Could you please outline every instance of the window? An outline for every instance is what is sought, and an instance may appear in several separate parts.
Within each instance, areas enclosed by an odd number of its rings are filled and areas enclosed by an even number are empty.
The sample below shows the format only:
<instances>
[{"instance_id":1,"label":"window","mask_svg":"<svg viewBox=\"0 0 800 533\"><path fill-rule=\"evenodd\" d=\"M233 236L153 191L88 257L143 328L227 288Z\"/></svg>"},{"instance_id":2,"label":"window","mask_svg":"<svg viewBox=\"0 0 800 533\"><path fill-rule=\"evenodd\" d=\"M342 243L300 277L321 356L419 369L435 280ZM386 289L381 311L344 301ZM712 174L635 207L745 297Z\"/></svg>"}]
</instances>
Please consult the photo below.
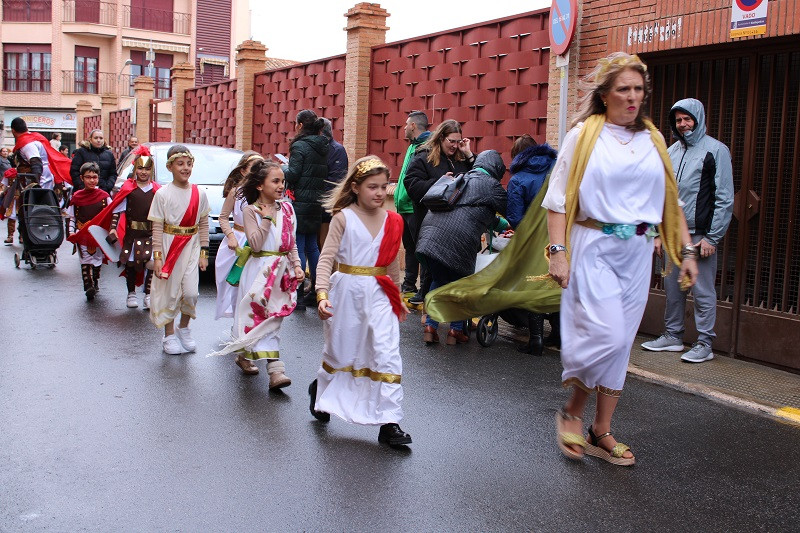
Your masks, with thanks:
<instances>
[{"instance_id":1,"label":"window","mask_svg":"<svg viewBox=\"0 0 800 533\"><path fill-rule=\"evenodd\" d=\"M173 32L173 0L131 0L130 11L130 27L158 31L169 32Z\"/></svg>"},{"instance_id":2,"label":"window","mask_svg":"<svg viewBox=\"0 0 800 533\"><path fill-rule=\"evenodd\" d=\"M149 67L149 62L146 58L145 52L139 51L131 51L131 58L133 62L130 68L131 74L131 90L130 94L133 95L133 83L136 77L143 75L151 76L155 82L155 98L164 99L171 97L171 87L170 70L173 64L173 55L167 54L155 53L152 71Z\"/></svg>"},{"instance_id":3,"label":"window","mask_svg":"<svg viewBox=\"0 0 800 533\"><path fill-rule=\"evenodd\" d=\"M3 16L3 21L8 22L51 22L52 18L52 4L51 0L2 0Z\"/></svg>"},{"instance_id":4,"label":"window","mask_svg":"<svg viewBox=\"0 0 800 533\"><path fill-rule=\"evenodd\" d=\"M51 92L51 60L50 45L33 45L5 44L4 49L3 87L4 91L20 92Z\"/></svg>"},{"instance_id":5,"label":"window","mask_svg":"<svg viewBox=\"0 0 800 533\"><path fill-rule=\"evenodd\" d=\"M78 93L93 94L98 94L98 76L99 48L80 46L75 45L74 92Z\"/></svg>"}]
</instances>

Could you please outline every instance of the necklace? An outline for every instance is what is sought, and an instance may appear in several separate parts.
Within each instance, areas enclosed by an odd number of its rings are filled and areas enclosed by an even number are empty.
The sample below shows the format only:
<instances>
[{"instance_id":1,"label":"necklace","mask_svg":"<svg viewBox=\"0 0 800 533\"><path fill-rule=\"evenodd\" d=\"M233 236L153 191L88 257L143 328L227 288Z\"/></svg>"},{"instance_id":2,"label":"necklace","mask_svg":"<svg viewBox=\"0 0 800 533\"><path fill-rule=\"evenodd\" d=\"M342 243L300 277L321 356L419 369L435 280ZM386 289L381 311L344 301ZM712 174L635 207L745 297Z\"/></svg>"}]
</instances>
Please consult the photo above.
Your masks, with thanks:
<instances>
[{"instance_id":1,"label":"necklace","mask_svg":"<svg viewBox=\"0 0 800 533\"><path fill-rule=\"evenodd\" d=\"M634 139L637 132L634 131L631 137L631 138L626 141L624 141L617 136L614 132L612 128L609 127L608 130L614 138L620 145L625 146L626 146L631 143L633 139ZM635 154L635 150L631 147L630 150L631 154Z\"/></svg>"}]
</instances>

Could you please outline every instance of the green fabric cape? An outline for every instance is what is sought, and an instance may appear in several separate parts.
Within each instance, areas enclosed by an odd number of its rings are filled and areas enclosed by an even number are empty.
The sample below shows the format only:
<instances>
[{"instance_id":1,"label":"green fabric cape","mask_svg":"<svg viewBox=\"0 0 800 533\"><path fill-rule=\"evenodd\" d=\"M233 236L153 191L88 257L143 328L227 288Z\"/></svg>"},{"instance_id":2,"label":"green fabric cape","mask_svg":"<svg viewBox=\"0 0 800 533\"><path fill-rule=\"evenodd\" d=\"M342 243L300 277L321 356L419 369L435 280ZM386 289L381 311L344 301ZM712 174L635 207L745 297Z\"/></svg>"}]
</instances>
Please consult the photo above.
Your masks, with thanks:
<instances>
[{"instance_id":1,"label":"green fabric cape","mask_svg":"<svg viewBox=\"0 0 800 533\"><path fill-rule=\"evenodd\" d=\"M548 276L549 266L544 253L549 241L547 225L547 210L541 207L549 183L548 179L531 204L506 248L484 270L431 291L425 298L425 310L436 322L448 322L468 319L512 308L518 308L539 313L557 312L560 306L561 288Z\"/></svg>"}]
</instances>

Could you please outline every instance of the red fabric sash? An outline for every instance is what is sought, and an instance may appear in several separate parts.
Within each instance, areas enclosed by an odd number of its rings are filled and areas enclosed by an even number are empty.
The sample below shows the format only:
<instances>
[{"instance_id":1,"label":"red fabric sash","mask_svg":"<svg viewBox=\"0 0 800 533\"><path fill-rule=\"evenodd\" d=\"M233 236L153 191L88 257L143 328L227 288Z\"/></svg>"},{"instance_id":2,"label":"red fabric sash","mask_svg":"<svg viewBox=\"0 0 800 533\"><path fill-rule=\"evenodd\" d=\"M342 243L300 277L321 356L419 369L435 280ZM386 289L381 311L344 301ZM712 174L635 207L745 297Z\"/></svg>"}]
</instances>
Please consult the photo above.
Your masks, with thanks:
<instances>
[{"instance_id":1,"label":"red fabric sash","mask_svg":"<svg viewBox=\"0 0 800 533\"><path fill-rule=\"evenodd\" d=\"M174 235L162 267L162 279L168 279L174 266L187 243L188 243L194 235ZM193 226L197 224L197 216L199 208L199 190L197 186L192 184L191 196L189 205L179 225L182 226Z\"/></svg>"},{"instance_id":2,"label":"red fabric sash","mask_svg":"<svg viewBox=\"0 0 800 533\"><path fill-rule=\"evenodd\" d=\"M135 180L128 179L114 196L111 203L92 219L79 231L67 238L71 242L87 246L94 246L97 244L95 240L88 231L89 226L99 225L107 231L110 229L111 221L114 209L118 206L125 197L137 188ZM118 238L121 242L124 239L124 230L118 233ZM121 218L119 227L124 229L124 219ZM72 200L81 193L84 189L75 193ZM154 190L158 190L158 185L154 182L153 184Z\"/></svg>"},{"instance_id":3,"label":"red fabric sash","mask_svg":"<svg viewBox=\"0 0 800 533\"><path fill-rule=\"evenodd\" d=\"M53 176L56 184L65 183L72 184L72 179L70 173L71 159L65 156L53 148L49 141L39 133L27 132L22 134L17 138L15 146L13 150L17 152L26 145L34 141L39 141L43 146L47 154L48 160L48 165Z\"/></svg>"},{"instance_id":4,"label":"red fabric sash","mask_svg":"<svg viewBox=\"0 0 800 533\"><path fill-rule=\"evenodd\" d=\"M398 253L403 231L404 223L402 217L398 214L388 210L384 230L384 235L380 245L378 258L375 267L386 267L394 261ZM400 291L388 274L381 276L376 276L377 281L389 299L394 313L401 318L402 310L402 301Z\"/></svg>"}]
</instances>

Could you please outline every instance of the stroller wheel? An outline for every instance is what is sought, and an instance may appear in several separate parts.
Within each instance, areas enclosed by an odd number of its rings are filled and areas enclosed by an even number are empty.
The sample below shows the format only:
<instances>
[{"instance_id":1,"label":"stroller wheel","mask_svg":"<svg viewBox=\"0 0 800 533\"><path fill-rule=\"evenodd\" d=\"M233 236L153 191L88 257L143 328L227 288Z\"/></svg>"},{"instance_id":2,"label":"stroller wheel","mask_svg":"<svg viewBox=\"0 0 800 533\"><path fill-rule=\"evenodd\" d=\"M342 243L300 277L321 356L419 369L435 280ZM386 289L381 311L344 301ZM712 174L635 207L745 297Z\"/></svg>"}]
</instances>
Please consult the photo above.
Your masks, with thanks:
<instances>
[{"instance_id":1,"label":"stroller wheel","mask_svg":"<svg viewBox=\"0 0 800 533\"><path fill-rule=\"evenodd\" d=\"M14 255L14 260L15 268L19 268L21 262L20 255L16 253Z\"/></svg>"},{"instance_id":2,"label":"stroller wheel","mask_svg":"<svg viewBox=\"0 0 800 533\"><path fill-rule=\"evenodd\" d=\"M481 317L477 325L476 337L481 346L486 347L490 346L497 338L498 334L498 319L497 315L488 315Z\"/></svg>"},{"instance_id":3,"label":"stroller wheel","mask_svg":"<svg viewBox=\"0 0 800 533\"><path fill-rule=\"evenodd\" d=\"M56 258L55 254L52 254L48 256L48 260L49 264L47 265L48 269L51 269L55 268L56 262Z\"/></svg>"}]
</instances>

